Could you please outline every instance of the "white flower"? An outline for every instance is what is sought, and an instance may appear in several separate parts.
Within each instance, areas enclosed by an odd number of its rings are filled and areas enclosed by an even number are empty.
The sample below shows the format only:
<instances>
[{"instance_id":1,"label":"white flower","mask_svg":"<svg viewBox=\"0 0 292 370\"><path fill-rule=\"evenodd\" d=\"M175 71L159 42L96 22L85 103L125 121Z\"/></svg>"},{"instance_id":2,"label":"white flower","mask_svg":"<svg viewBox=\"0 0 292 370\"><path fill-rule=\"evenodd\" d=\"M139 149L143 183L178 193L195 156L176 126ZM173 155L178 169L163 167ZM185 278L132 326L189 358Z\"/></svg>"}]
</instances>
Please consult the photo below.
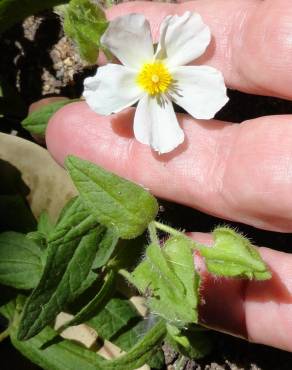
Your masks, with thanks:
<instances>
[{"instance_id":1,"label":"white flower","mask_svg":"<svg viewBox=\"0 0 292 370\"><path fill-rule=\"evenodd\" d=\"M143 144L147 144L160 153L165 153L171 151L184 141L184 134L178 123L172 104L174 102L185 109L189 114L198 119L208 119L213 118L216 112L228 101L223 76L218 70L208 66L184 66L203 54L210 42L211 35L208 26L204 24L199 14L187 12L181 16L167 16L163 21L160 27L160 39L155 52L151 36L150 25L142 14L131 14L117 18L111 22L101 39L102 44L112 52L123 65L111 64L98 68L97 74L85 80L83 95L91 109L100 114L107 115L118 112L138 102L134 120L134 133L137 140Z\"/></svg>"}]
</instances>

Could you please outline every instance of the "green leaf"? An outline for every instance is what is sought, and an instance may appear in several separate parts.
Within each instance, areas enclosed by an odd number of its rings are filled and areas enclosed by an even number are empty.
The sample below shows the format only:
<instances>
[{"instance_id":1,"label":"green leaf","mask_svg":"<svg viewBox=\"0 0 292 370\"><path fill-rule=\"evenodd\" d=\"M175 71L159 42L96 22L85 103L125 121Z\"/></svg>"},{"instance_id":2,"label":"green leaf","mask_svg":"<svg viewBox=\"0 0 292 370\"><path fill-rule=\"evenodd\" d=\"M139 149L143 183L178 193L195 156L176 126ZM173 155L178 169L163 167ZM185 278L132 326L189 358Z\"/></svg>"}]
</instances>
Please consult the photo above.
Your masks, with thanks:
<instances>
[{"instance_id":1,"label":"green leaf","mask_svg":"<svg viewBox=\"0 0 292 370\"><path fill-rule=\"evenodd\" d=\"M195 271L192 252L192 241L185 237L176 236L169 239L161 250L160 245L152 244L146 249L146 259L140 263L129 277L129 279L142 293L148 297L148 305L152 312L159 315L178 326L183 326L189 323L196 323L198 318L197 312L199 279Z\"/></svg>"},{"instance_id":2,"label":"green leaf","mask_svg":"<svg viewBox=\"0 0 292 370\"><path fill-rule=\"evenodd\" d=\"M45 235L46 238L48 238L50 234L54 229L55 226L51 221L47 212L42 212L39 218L38 223L37 230L44 235Z\"/></svg>"},{"instance_id":3,"label":"green leaf","mask_svg":"<svg viewBox=\"0 0 292 370\"><path fill-rule=\"evenodd\" d=\"M61 342L53 344L43 349L45 343L49 342L56 336L56 332L48 327L43 330L40 334L29 340L24 342L17 339L17 328L15 324L11 331L11 340L13 345L25 356L45 370L58 370L62 369L71 370L81 369L92 370L133 370L145 364L157 350L158 345L162 342L166 332L164 322L158 322L146 335L146 336L133 347L130 352L114 360L109 361L105 360L93 352L79 345L67 340L62 340Z\"/></svg>"},{"instance_id":4,"label":"green leaf","mask_svg":"<svg viewBox=\"0 0 292 370\"><path fill-rule=\"evenodd\" d=\"M167 240L164 245L163 251L166 256L167 260L171 267L173 271L177 276L183 284L185 289L185 300L184 304L189 305L197 314L198 296L198 291L200 283L200 279L198 275L195 270L193 253L190 239L185 237L175 236L177 237L172 237ZM195 320L197 322L197 315Z\"/></svg>"},{"instance_id":5,"label":"green leaf","mask_svg":"<svg viewBox=\"0 0 292 370\"><path fill-rule=\"evenodd\" d=\"M41 249L45 249L47 246L47 241L51 232L54 230L54 225L50 220L48 215L45 211L40 215L38 223L37 230L38 231L34 231L27 234L26 237L31 240L35 242Z\"/></svg>"},{"instance_id":6,"label":"green leaf","mask_svg":"<svg viewBox=\"0 0 292 370\"><path fill-rule=\"evenodd\" d=\"M122 329L127 326L130 321L138 319L140 316L135 308L131 302L124 298L112 297L105 306L95 317L88 321L88 324L97 331L100 336L104 339L110 340L118 332Z\"/></svg>"},{"instance_id":7,"label":"green leaf","mask_svg":"<svg viewBox=\"0 0 292 370\"><path fill-rule=\"evenodd\" d=\"M121 238L128 239L134 238L142 234L152 220L156 217L158 210L158 205L156 199L144 189L139 186L105 170L92 163L73 156L68 156L65 162L67 167L76 187L79 191L86 207L96 216L100 223L108 227L114 227Z\"/></svg>"},{"instance_id":8,"label":"green leaf","mask_svg":"<svg viewBox=\"0 0 292 370\"><path fill-rule=\"evenodd\" d=\"M99 268L103 266L108 262L114 251L118 243L119 239L116 230L112 228L113 229L107 229L107 230L102 240L99 245L99 248L96 254L95 259L93 263L93 267L91 268L95 269Z\"/></svg>"},{"instance_id":9,"label":"green leaf","mask_svg":"<svg viewBox=\"0 0 292 370\"><path fill-rule=\"evenodd\" d=\"M36 244L29 240L22 234L14 232L5 232L0 235L0 283L6 285L19 289L32 289L37 285L40 279L43 269L40 250Z\"/></svg>"},{"instance_id":10,"label":"green leaf","mask_svg":"<svg viewBox=\"0 0 292 370\"><path fill-rule=\"evenodd\" d=\"M96 64L100 46L100 39L108 25L104 11L96 4L89 0L71 0L70 3L65 12L64 21L64 30L67 36L73 39L76 44L77 44L81 57L91 64Z\"/></svg>"},{"instance_id":11,"label":"green leaf","mask_svg":"<svg viewBox=\"0 0 292 370\"><path fill-rule=\"evenodd\" d=\"M151 316L143 319L141 316L141 320L137 322L134 326L132 325L129 329L127 325L126 331L123 331L117 338L116 335L110 341L116 345L124 351L129 351L141 338L145 336L145 335L157 322L157 317ZM164 357L162 349L157 349L157 351L147 362L151 369L159 369L163 367L164 363Z\"/></svg>"},{"instance_id":12,"label":"green leaf","mask_svg":"<svg viewBox=\"0 0 292 370\"><path fill-rule=\"evenodd\" d=\"M35 14L43 10L51 8L56 5L68 2L68 0L21 0L23 1L15 0L0 0L0 34L18 22L33 14Z\"/></svg>"},{"instance_id":13,"label":"green leaf","mask_svg":"<svg viewBox=\"0 0 292 370\"><path fill-rule=\"evenodd\" d=\"M95 297L76 314L73 319L66 323L61 327L59 328L58 332L60 333L64 330L70 326L77 325L85 322L89 320L96 315L98 311L100 311L106 300L112 292L114 286L115 280L115 274L112 270L108 275L103 285Z\"/></svg>"},{"instance_id":14,"label":"green leaf","mask_svg":"<svg viewBox=\"0 0 292 370\"><path fill-rule=\"evenodd\" d=\"M91 272L91 269L98 246L99 241L104 232L104 228L98 225L96 219L84 208L80 198L77 198L51 235L48 241L47 259L43 274L39 283L28 300L25 306L19 330L19 339L27 339L35 335L54 319L58 313L62 311L66 304L73 300L85 290L88 286L87 278Z\"/></svg>"},{"instance_id":15,"label":"green leaf","mask_svg":"<svg viewBox=\"0 0 292 370\"><path fill-rule=\"evenodd\" d=\"M111 361L103 368L106 370L115 370L119 369L124 370L129 369L129 370L138 368L139 367L146 363L157 353L159 346L165 337L166 333L165 323L161 320L150 329L146 334L143 339L138 342L126 355L120 357L115 360Z\"/></svg>"},{"instance_id":16,"label":"green leaf","mask_svg":"<svg viewBox=\"0 0 292 370\"><path fill-rule=\"evenodd\" d=\"M186 330L181 330L174 326L167 324L167 333L166 341L172 346L174 350L189 358L198 359L204 357L209 354L212 348L212 345L208 335L207 336L206 330L204 330L199 327L193 328Z\"/></svg>"},{"instance_id":17,"label":"green leaf","mask_svg":"<svg viewBox=\"0 0 292 370\"><path fill-rule=\"evenodd\" d=\"M156 322L146 334L131 349L128 353L114 360L107 361L95 353L74 342L66 340L55 341L56 335L56 331L48 327L36 336L26 341L22 341L18 340L17 336L19 321L19 312L23 303L23 297L18 297L16 301L10 302L5 311L5 315L10 321L10 334L12 344L25 356L45 370L58 370L62 369L71 370L81 369L92 370L132 370L142 366L150 360L156 353L166 334L165 322L161 321ZM51 346L44 346L49 342Z\"/></svg>"},{"instance_id":18,"label":"green leaf","mask_svg":"<svg viewBox=\"0 0 292 370\"><path fill-rule=\"evenodd\" d=\"M198 248L205 259L208 270L215 275L233 277L241 277L259 280L265 280L271 278L271 274L256 248L250 243L248 239L237 233L233 230L229 228L224 227L222 228L218 228L214 230L213 235L215 242L212 248L201 246Z\"/></svg>"},{"instance_id":19,"label":"green leaf","mask_svg":"<svg viewBox=\"0 0 292 370\"><path fill-rule=\"evenodd\" d=\"M45 135L46 129L48 122L53 115L60 109L66 105L81 100L79 99L65 99L63 100L48 104L38 109L30 114L21 122L22 126L32 134Z\"/></svg>"}]
</instances>

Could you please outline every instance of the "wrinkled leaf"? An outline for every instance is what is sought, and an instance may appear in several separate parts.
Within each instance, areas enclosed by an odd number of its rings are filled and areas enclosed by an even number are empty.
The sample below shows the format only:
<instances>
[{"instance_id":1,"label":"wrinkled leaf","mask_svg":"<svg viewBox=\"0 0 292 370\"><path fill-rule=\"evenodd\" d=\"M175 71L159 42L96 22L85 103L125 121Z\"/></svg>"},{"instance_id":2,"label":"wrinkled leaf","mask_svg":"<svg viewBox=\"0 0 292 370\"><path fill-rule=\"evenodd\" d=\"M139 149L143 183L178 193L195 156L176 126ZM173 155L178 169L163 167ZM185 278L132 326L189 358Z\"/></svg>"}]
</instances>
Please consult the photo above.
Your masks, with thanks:
<instances>
[{"instance_id":1,"label":"wrinkled leaf","mask_svg":"<svg viewBox=\"0 0 292 370\"><path fill-rule=\"evenodd\" d=\"M29 298L25 306L22 319L19 330L19 339L27 339L35 335L54 319L57 314L63 309L66 304L73 300L87 288L87 279L91 271L92 264L98 247L98 243L104 232L104 228L98 226L96 219L84 208L81 200L77 198L49 238L48 243L47 258L44 272L38 285Z\"/></svg>"},{"instance_id":2,"label":"wrinkled leaf","mask_svg":"<svg viewBox=\"0 0 292 370\"><path fill-rule=\"evenodd\" d=\"M208 335L207 336L206 330L203 330L198 327L198 329L196 328L185 330L181 330L174 326L167 324L167 333L166 341L172 346L174 350L180 353L189 358L198 359L203 357L207 355L212 349L212 345Z\"/></svg>"},{"instance_id":3,"label":"wrinkled leaf","mask_svg":"<svg viewBox=\"0 0 292 370\"><path fill-rule=\"evenodd\" d=\"M108 275L106 280L101 288L98 292L96 296L87 304L75 315L73 319L66 323L61 327L59 328L58 332L61 332L70 326L77 325L81 324L89 320L96 315L98 311L100 311L105 303L106 299L110 296L114 287L115 279L115 273L111 271Z\"/></svg>"},{"instance_id":4,"label":"wrinkled leaf","mask_svg":"<svg viewBox=\"0 0 292 370\"><path fill-rule=\"evenodd\" d=\"M104 366L104 370L131 370L140 367L149 361L157 352L166 334L166 330L165 323L161 320L156 323L146 334L127 354L109 362Z\"/></svg>"},{"instance_id":5,"label":"wrinkled leaf","mask_svg":"<svg viewBox=\"0 0 292 370\"><path fill-rule=\"evenodd\" d=\"M132 370L142 366L150 360L157 351L166 334L166 330L164 322L160 321L155 324L131 349L128 353L116 359L108 361L103 359L102 357L74 342L67 340L53 341L56 337L56 332L47 326L43 331L33 338L26 341L19 341L17 337L17 332L19 320L19 306L23 304L23 300L20 296L21 302L10 302L5 312L6 316L10 321L10 334L12 344L25 356L33 362L45 370L58 370L62 369L71 370L81 369L92 370ZM51 343L49 346L45 345Z\"/></svg>"},{"instance_id":6,"label":"wrinkled leaf","mask_svg":"<svg viewBox=\"0 0 292 370\"><path fill-rule=\"evenodd\" d=\"M197 322L198 284L198 278L195 271L191 247L192 241L184 237L171 237L165 244L164 248L160 248L160 245L152 244L146 249L146 259L138 265L129 278L132 283L145 295L148 297L148 304L151 312L160 315L168 321L180 326Z\"/></svg>"},{"instance_id":7,"label":"wrinkled leaf","mask_svg":"<svg viewBox=\"0 0 292 370\"><path fill-rule=\"evenodd\" d=\"M38 221L37 230L29 233L25 236L29 239L35 242L41 249L45 249L47 246L47 241L51 232L54 230L54 225L49 218L48 214L44 211L40 216Z\"/></svg>"},{"instance_id":8,"label":"wrinkled leaf","mask_svg":"<svg viewBox=\"0 0 292 370\"><path fill-rule=\"evenodd\" d=\"M166 255L167 261L174 272L183 284L185 288L185 304L188 305L197 313L198 297L198 292L200 280L199 275L195 272L193 252L191 246L191 242L188 238L180 237L170 237L165 243L163 249L164 254ZM197 316L196 319L197 322Z\"/></svg>"},{"instance_id":9,"label":"wrinkled leaf","mask_svg":"<svg viewBox=\"0 0 292 370\"><path fill-rule=\"evenodd\" d=\"M53 115L60 109L66 105L80 100L78 99L63 99L65 100L55 102L45 105L31 113L21 122L23 127L31 133L41 135L45 135L46 130L48 122Z\"/></svg>"},{"instance_id":10,"label":"wrinkled leaf","mask_svg":"<svg viewBox=\"0 0 292 370\"><path fill-rule=\"evenodd\" d=\"M98 57L100 45L100 38L106 29L108 24L104 11L96 4L89 0L71 0L71 1L65 12L64 19L64 30L67 36L73 39L76 44L83 59L92 64L96 63Z\"/></svg>"},{"instance_id":11,"label":"wrinkled leaf","mask_svg":"<svg viewBox=\"0 0 292 370\"><path fill-rule=\"evenodd\" d=\"M92 163L70 155L66 160L66 166L83 200L86 207L96 216L100 223L108 227L114 227L121 238L128 239L134 238L142 234L150 222L155 218L158 211L158 205L156 199L144 189L137 185L103 169Z\"/></svg>"},{"instance_id":12,"label":"wrinkled leaf","mask_svg":"<svg viewBox=\"0 0 292 370\"><path fill-rule=\"evenodd\" d=\"M118 243L119 239L116 230L112 228L113 229L107 229L107 230L101 242L100 243L99 248L96 254L95 259L93 263L93 267L91 268L95 269L99 268L105 265L108 261L112 255Z\"/></svg>"},{"instance_id":13,"label":"wrinkled leaf","mask_svg":"<svg viewBox=\"0 0 292 370\"><path fill-rule=\"evenodd\" d=\"M240 277L259 280L265 280L271 278L271 274L256 248L250 243L248 239L237 233L233 229L225 228L218 228L214 230L213 235L215 242L212 248L201 246L198 248L205 259L208 270L212 273L219 276Z\"/></svg>"},{"instance_id":14,"label":"wrinkled leaf","mask_svg":"<svg viewBox=\"0 0 292 370\"><path fill-rule=\"evenodd\" d=\"M32 289L39 283L43 268L41 257L41 251L35 243L29 240L22 234L14 232L5 232L0 235L0 283L6 285L19 289Z\"/></svg>"},{"instance_id":15,"label":"wrinkled leaf","mask_svg":"<svg viewBox=\"0 0 292 370\"><path fill-rule=\"evenodd\" d=\"M94 317L88 321L88 324L97 331L100 336L104 339L110 340L118 332L122 329L127 326L130 321L139 319L140 316L135 308L131 302L124 298L112 297L108 302L102 310Z\"/></svg>"},{"instance_id":16,"label":"wrinkled leaf","mask_svg":"<svg viewBox=\"0 0 292 370\"><path fill-rule=\"evenodd\" d=\"M116 345L124 351L129 351L137 342L143 338L146 334L157 322L157 317L151 316L143 319L141 316L141 320L136 323L129 328L127 325L126 329L121 331L120 335L112 337L111 342ZM164 355L162 349L157 349L157 351L147 362L151 369L158 369L162 368L165 363L164 360Z\"/></svg>"}]
</instances>

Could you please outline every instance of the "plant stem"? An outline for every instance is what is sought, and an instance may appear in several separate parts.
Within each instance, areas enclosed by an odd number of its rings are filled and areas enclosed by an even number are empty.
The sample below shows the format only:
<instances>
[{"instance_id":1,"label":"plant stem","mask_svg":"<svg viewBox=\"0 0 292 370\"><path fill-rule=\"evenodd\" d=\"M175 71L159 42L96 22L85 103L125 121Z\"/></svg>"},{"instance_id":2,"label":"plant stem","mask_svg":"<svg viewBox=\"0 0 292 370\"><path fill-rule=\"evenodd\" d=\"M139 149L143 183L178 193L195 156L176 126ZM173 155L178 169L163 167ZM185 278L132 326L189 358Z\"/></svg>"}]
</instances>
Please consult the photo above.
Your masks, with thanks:
<instances>
[{"instance_id":1,"label":"plant stem","mask_svg":"<svg viewBox=\"0 0 292 370\"><path fill-rule=\"evenodd\" d=\"M121 269L117 272L124 277L127 281L131 281L131 275L128 271L124 269Z\"/></svg>"},{"instance_id":2,"label":"plant stem","mask_svg":"<svg viewBox=\"0 0 292 370\"><path fill-rule=\"evenodd\" d=\"M156 228L173 236L178 236L182 237L182 236L191 240L193 249L200 251L202 248L206 248L206 246L195 241L184 234L184 233L177 230L167 225L154 221L153 224L154 224Z\"/></svg>"},{"instance_id":3,"label":"plant stem","mask_svg":"<svg viewBox=\"0 0 292 370\"><path fill-rule=\"evenodd\" d=\"M150 222L149 226L148 224L148 229L151 242L151 243L159 245L159 241L156 231L156 227L155 222Z\"/></svg>"},{"instance_id":4,"label":"plant stem","mask_svg":"<svg viewBox=\"0 0 292 370\"><path fill-rule=\"evenodd\" d=\"M182 236L186 237L185 234L169 226L156 221L153 222L156 228L171 235L176 236Z\"/></svg>"},{"instance_id":5,"label":"plant stem","mask_svg":"<svg viewBox=\"0 0 292 370\"><path fill-rule=\"evenodd\" d=\"M1 333L0 334L0 343L9 336L10 332L10 328L9 327Z\"/></svg>"}]
</instances>

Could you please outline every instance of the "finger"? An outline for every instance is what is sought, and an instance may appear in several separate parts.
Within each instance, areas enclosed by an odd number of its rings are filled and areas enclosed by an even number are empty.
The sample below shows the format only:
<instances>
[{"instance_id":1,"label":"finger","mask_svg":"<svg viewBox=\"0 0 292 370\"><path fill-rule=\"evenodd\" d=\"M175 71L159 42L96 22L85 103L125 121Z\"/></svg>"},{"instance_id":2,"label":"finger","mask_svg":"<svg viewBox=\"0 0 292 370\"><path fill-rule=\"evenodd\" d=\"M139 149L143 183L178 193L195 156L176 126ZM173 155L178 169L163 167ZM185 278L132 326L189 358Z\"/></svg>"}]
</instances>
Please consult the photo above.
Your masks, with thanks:
<instances>
[{"instance_id":1,"label":"finger","mask_svg":"<svg viewBox=\"0 0 292 370\"><path fill-rule=\"evenodd\" d=\"M110 20L118 16L130 13L143 13L150 21L152 32L156 41L158 40L159 26L165 16L171 14L182 14L187 10L194 11L200 13L204 20L211 28L213 39L206 53L195 63L204 63L215 67L223 72L227 85L232 88L247 92L268 95L272 95L287 98L292 98L292 65L291 61L292 49L292 9L290 0L268 0L264 1L256 0L198 0L175 4L171 4L147 2L131 2L118 5L107 10L107 15Z\"/></svg>"},{"instance_id":2,"label":"finger","mask_svg":"<svg viewBox=\"0 0 292 370\"><path fill-rule=\"evenodd\" d=\"M67 154L74 154L94 162L122 176L132 180L150 189L156 196L187 205L220 217L246 223L261 228L282 231L292 231L292 204L291 200L292 178L292 116L275 116L258 118L236 125L213 120L203 121L192 119L186 115L179 115L179 120L186 136L185 142L173 152L166 155L159 155L151 151L149 147L134 140L132 127L134 109L129 109L120 114L109 116L99 116L88 108L85 102L69 104L57 112L50 121L47 131L47 146L58 162L62 164Z\"/></svg>"},{"instance_id":3,"label":"finger","mask_svg":"<svg viewBox=\"0 0 292 370\"><path fill-rule=\"evenodd\" d=\"M216 329L249 339L250 341L280 348L292 352L292 255L280 252L277 252L267 248L260 248L259 252L269 267L272 273L272 279L260 282L236 279L226 279L215 277L205 272L202 276L202 282L200 314L200 321L204 324ZM210 242L210 235L195 233L191 236L200 242Z\"/></svg>"}]
</instances>

